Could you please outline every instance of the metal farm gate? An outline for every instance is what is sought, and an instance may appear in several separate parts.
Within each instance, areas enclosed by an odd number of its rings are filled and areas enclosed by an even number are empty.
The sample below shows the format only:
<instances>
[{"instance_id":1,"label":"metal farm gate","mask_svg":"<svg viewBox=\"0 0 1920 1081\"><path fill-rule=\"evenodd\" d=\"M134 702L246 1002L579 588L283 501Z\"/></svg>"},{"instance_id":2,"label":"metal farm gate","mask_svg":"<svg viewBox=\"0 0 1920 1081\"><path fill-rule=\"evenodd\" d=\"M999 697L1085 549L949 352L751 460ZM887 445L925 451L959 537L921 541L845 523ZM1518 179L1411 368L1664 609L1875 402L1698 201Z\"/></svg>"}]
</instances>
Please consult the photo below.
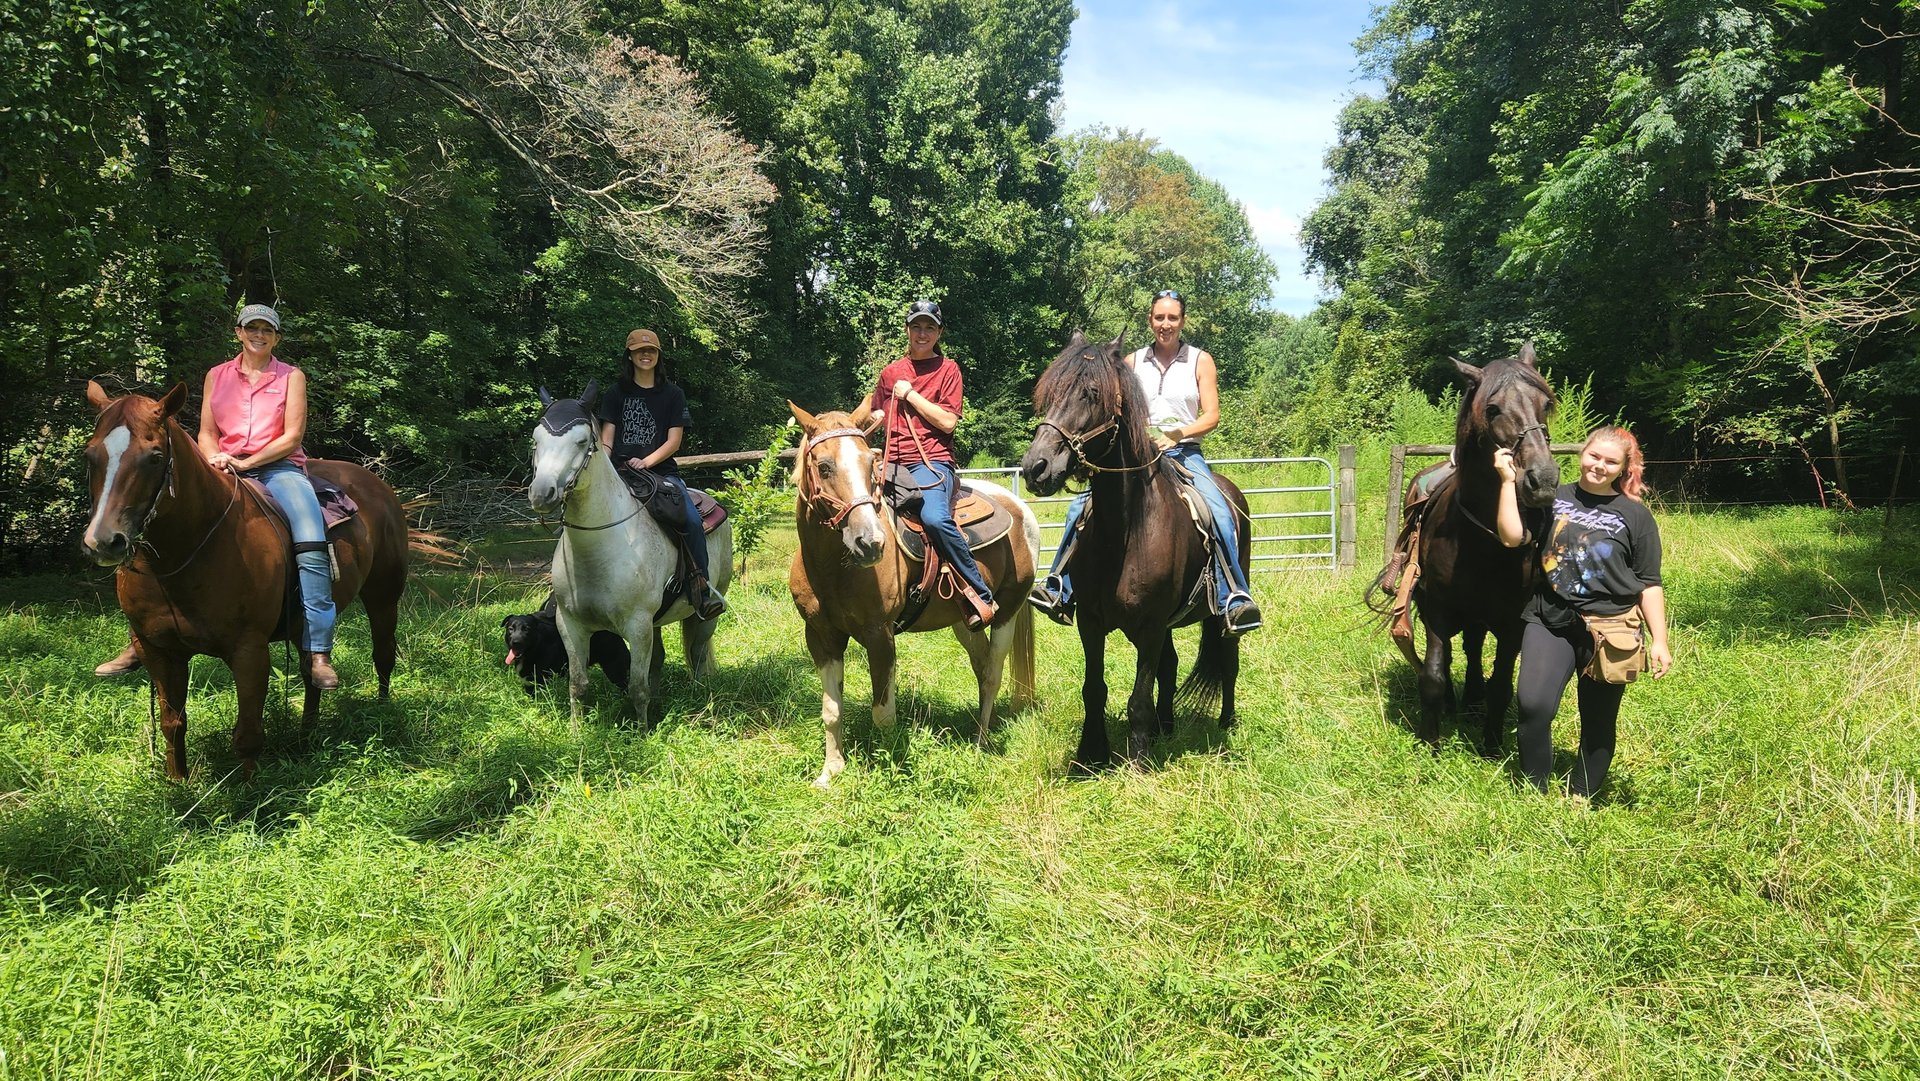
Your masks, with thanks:
<instances>
[{"instance_id":1,"label":"metal farm gate","mask_svg":"<svg viewBox=\"0 0 1920 1081\"><path fill-rule=\"evenodd\" d=\"M1333 463L1320 457L1224 458L1207 462L1212 469L1234 481L1247 497L1254 533L1251 557L1254 571L1294 568L1329 569L1353 565L1353 449L1341 447L1339 475ZM1042 497L1025 492L1017 466L961 469L961 475L987 478L1003 485L1034 508L1042 528L1042 563L1047 563L1057 548L1071 494Z\"/></svg>"}]
</instances>

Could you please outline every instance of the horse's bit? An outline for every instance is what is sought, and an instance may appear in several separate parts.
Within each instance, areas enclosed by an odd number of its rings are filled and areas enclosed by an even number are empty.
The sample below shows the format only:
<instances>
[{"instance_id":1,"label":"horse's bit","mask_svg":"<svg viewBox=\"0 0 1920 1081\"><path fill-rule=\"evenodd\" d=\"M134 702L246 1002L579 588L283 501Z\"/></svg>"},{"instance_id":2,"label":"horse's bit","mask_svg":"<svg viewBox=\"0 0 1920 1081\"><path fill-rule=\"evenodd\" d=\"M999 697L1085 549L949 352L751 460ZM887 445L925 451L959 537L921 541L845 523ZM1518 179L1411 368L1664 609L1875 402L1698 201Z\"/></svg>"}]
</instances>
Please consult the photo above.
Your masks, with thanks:
<instances>
[{"instance_id":1,"label":"horse's bit","mask_svg":"<svg viewBox=\"0 0 1920 1081\"><path fill-rule=\"evenodd\" d=\"M811 485L812 491L807 493L807 479L813 476L816 468L810 458L811 449L829 440L841 438L857 438L864 444L867 434L858 428L846 427L831 430L809 437L801 473L803 499L817 514L819 505L824 504L829 510L838 509L826 521L817 523L831 529L839 529L852 511L861 506L872 505L877 511L881 505L880 482L877 466L869 487L870 491L866 498L852 501L843 501L823 490L817 480Z\"/></svg>"}]
</instances>

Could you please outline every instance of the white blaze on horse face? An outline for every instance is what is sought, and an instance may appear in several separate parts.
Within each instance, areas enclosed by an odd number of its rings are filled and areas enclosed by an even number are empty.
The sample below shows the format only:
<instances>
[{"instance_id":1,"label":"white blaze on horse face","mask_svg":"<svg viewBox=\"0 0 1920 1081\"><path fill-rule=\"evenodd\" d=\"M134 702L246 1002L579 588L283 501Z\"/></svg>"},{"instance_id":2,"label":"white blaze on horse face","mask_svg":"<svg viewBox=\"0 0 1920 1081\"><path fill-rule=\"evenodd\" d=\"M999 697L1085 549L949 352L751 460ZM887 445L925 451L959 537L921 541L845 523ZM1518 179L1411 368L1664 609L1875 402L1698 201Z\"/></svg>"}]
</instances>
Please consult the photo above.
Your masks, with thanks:
<instances>
[{"instance_id":1,"label":"white blaze on horse face","mask_svg":"<svg viewBox=\"0 0 1920 1081\"><path fill-rule=\"evenodd\" d=\"M832 439L836 474L845 479L848 503L857 506L843 524L843 535L848 542L863 541L869 544L879 544L884 538L876 509L871 500L869 468L863 461L865 443L851 438Z\"/></svg>"},{"instance_id":2,"label":"white blaze on horse face","mask_svg":"<svg viewBox=\"0 0 1920 1081\"><path fill-rule=\"evenodd\" d=\"M100 494L95 504L93 517L85 534L91 539L100 526L100 516L111 503L114 485L131 441L131 430L124 424L109 432L102 444L106 457L105 473Z\"/></svg>"}]
</instances>

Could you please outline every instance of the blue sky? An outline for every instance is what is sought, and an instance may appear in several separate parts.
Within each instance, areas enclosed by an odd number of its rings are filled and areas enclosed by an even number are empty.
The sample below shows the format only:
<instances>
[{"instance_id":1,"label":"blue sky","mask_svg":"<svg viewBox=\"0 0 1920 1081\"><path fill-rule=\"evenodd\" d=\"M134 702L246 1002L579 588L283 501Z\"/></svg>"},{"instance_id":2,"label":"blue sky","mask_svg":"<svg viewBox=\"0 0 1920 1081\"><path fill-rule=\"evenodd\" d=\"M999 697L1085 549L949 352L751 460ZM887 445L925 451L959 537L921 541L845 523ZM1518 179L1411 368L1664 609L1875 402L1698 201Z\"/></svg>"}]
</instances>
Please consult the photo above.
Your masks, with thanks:
<instances>
[{"instance_id":1,"label":"blue sky","mask_svg":"<svg viewBox=\"0 0 1920 1081\"><path fill-rule=\"evenodd\" d=\"M1100 125L1143 132L1186 159L1238 199L1279 270L1273 282L1273 306L1300 315L1312 309L1319 290L1303 268L1297 226L1324 193L1323 156L1334 137L1339 109L1358 93L1379 88L1356 73L1352 42L1367 28L1374 5L1368 0L1080 0L1065 63L1062 101L1065 132Z\"/></svg>"}]
</instances>

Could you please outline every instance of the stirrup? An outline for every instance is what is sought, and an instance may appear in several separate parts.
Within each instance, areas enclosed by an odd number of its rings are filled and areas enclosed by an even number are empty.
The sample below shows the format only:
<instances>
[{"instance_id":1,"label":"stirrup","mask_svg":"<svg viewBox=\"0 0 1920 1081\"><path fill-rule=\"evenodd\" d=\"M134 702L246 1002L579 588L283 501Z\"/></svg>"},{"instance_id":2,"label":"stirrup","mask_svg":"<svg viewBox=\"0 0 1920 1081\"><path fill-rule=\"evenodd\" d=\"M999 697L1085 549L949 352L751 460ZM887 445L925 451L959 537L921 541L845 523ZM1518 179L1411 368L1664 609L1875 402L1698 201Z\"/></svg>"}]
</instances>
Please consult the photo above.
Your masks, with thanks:
<instances>
[{"instance_id":1,"label":"stirrup","mask_svg":"<svg viewBox=\"0 0 1920 1081\"><path fill-rule=\"evenodd\" d=\"M1239 594L1228 599L1223 616L1224 631L1231 636L1238 636L1261 628L1263 624L1261 612L1256 602L1248 594Z\"/></svg>"},{"instance_id":2,"label":"stirrup","mask_svg":"<svg viewBox=\"0 0 1920 1081\"><path fill-rule=\"evenodd\" d=\"M1031 605L1061 625L1072 626L1074 618L1074 603L1067 593L1064 582L1056 576L1051 575L1036 584L1027 599Z\"/></svg>"},{"instance_id":3,"label":"stirrup","mask_svg":"<svg viewBox=\"0 0 1920 1081\"><path fill-rule=\"evenodd\" d=\"M979 632L987 629L998 612L998 606L995 602L980 595L970 587L963 584L961 594L964 604L964 623L969 630Z\"/></svg>"}]
</instances>

